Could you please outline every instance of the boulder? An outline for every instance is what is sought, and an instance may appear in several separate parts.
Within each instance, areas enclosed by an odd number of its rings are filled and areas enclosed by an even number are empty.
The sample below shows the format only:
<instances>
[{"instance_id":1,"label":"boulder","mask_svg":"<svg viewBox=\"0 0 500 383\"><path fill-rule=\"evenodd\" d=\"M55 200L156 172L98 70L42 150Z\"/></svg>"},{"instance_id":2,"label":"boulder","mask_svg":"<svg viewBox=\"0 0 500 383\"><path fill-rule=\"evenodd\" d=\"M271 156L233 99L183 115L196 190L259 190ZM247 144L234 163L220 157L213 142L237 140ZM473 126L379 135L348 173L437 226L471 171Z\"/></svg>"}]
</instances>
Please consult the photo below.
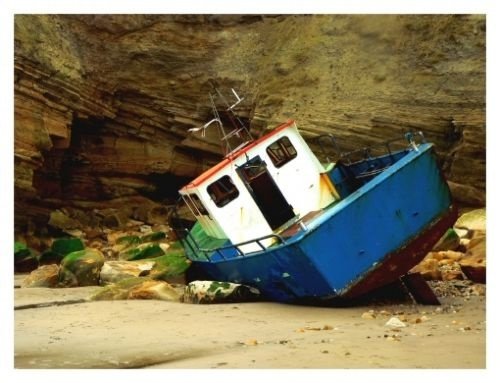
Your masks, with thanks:
<instances>
[{"instance_id":1,"label":"boulder","mask_svg":"<svg viewBox=\"0 0 500 383\"><path fill-rule=\"evenodd\" d=\"M118 282L125 279L147 275L156 263L153 261L106 261L100 271L100 285L107 285Z\"/></svg>"},{"instance_id":2,"label":"boulder","mask_svg":"<svg viewBox=\"0 0 500 383\"><path fill-rule=\"evenodd\" d=\"M429 253L431 257L439 261L439 262L446 261L445 264L447 263L447 264L458 261L463 258L464 254L464 253L456 251L446 250L448 251L444 251L434 252Z\"/></svg>"},{"instance_id":3,"label":"boulder","mask_svg":"<svg viewBox=\"0 0 500 383\"><path fill-rule=\"evenodd\" d=\"M39 260L39 265L59 264L66 255L75 251L83 250L84 246L83 242L78 238L69 238L60 238L54 239L52 243L51 248L45 251L40 255Z\"/></svg>"},{"instance_id":4,"label":"boulder","mask_svg":"<svg viewBox=\"0 0 500 383\"><path fill-rule=\"evenodd\" d=\"M151 224L163 224L168 221L169 217L169 210L167 207L163 206L145 205L145 204L136 208L133 213L133 218L146 223Z\"/></svg>"},{"instance_id":5,"label":"boulder","mask_svg":"<svg viewBox=\"0 0 500 383\"><path fill-rule=\"evenodd\" d=\"M433 248L433 251L438 251L453 250L457 249L460 244L460 238L457 232L452 228L451 228L447 230L447 231L436 244Z\"/></svg>"},{"instance_id":6,"label":"boulder","mask_svg":"<svg viewBox=\"0 0 500 383\"><path fill-rule=\"evenodd\" d=\"M149 242L159 241L167 238L166 232L158 231L156 232L152 232L149 234L144 235L141 239L142 243Z\"/></svg>"},{"instance_id":7,"label":"boulder","mask_svg":"<svg viewBox=\"0 0 500 383\"><path fill-rule=\"evenodd\" d=\"M164 281L157 281L150 278L134 277L122 280L114 284L105 287L90 298L92 300L114 300L137 299L154 299L172 301L179 301L180 295L174 288Z\"/></svg>"},{"instance_id":8,"label":"boulder","mask_svg":"<svg viewBox=\"0 0 500 383\"><path fill-rule=\"evenodd\" d=\"M464 277L461 269L458 263L457 263L453 261L449 263L444 265L440 265L441 279L444 281L456 280L460 280L464 279Z\"/></svg>"},{"instance_id":9,"label":"boulder","mask_svg":"<svg viewBox=\"0 0 500 383\"><path fill-rule=\"evenodd\" d=\"M459 262L461 269L468 279L478 283L486 283L486 236L483 234L476 233L475 234L468 244L466 254Z\"/></svg>"},{"instance_id":10,"label":"boulder","mask_svg":"<svg viewBox=\"0 0 500 383\"><path fill-rule=\"evenodd\" d=\"M136 286L129 291L127 299L153 299L169 301L180 301L180 294L172 287L168 283L164 281L152 280L146 280L141 284Z\"/></svg>"},{"instance_id":11,"label":"boulder","mask_svg":"<svg viewBox=\"0 0 500 383\"><path fill-rule=\"evenodd\" d=\"M59 274L59 281L60 285L68 287L99 285L99 279L100 271L104 263L104 256L99 250L93 249L85 249L83 250L73 252L65 256L61 263L61 266Z\"/></svg>"},{"instance_id":12,"label":"boulder","mask_svg":"<svg viewBox=\"0 0 500 383\"><path fill-rule=\"evenodd\" d=\"M260 293L258 289L249 286L227 282L207 281L193 281L184 288L183 302L190 303L223 303L240 302L255 301L260 297Z\"/></svg>"},{"instance_id":13,"label":"boulder","mask_svg":"<svg viewBox=\"0 0 500 383\"><path fill-rule=\"evenodd\" d=\"M458 235L460 239L467 239L469 235L469 230L461 228L455 227L453 229L457 235Z\"/></svg>"},{"instance_id":14,"label":"boulder","mask_svg":"<svg viewBox=\"0 0 500 383\"><path fill-rule=\"evenodd\" d=\"M186 257L183 249L179 242L174 242L168 249L164 249L165 253L164 255L152 259L155 263L155 265L151 271L151 278L158 279L173 283L185 283L184 274L190 265L192 263ZM165 244L160 244L161 246Z\"/></svg>"},{"instance_id":15,"label":"boulder","mask_svg":"<svg viewBox=\"0 0 500 383\"><path fill-rule=\"evenodd\" d=\"M486 208L478 209L466 213L459 217L454 226L458 228L462 228L464 229L476 231L477 230L482 231L486 231Z\"/></svg>"},{"instance_id":16,"label":"boulder","mask_svg":"<svg viewBox=\"0 0 500 383\"><path fill-rule=\"evenodd\" d=\"M51 248L52 252L62 255L63 257L73 252L85 249L82 241L78 238L58 238L53 241Z\"/></svg>"},{"instance_id":17,"label":"boulder","mask_svg":"<svg viewBox=\"0 0 500 383\"><path fill-rule=\"evenodd\" d=\"M430 252L426 256L420 263L411 270L411 272L418 272L427 280L450 280L463 279L463 275L458 262L464 257L464 253L457 251L447 250L445 251Z\"/></svg>"},{"instance_id":18,"label":"boulder","mask_svg":"<svg viewBox=\"0 0 500 383\"><path fill-rule=\"evenodd\" d=\"M47 250L41 254L39 258L39 265L61 264L60 263L65 255L60 254L55 252L51 250Z\"/></svg>"},{"instance_id":19,"label":"boulder","mask_svg":"<svg viewBox=\"0 0 500 383\"><path fill-rule=\"evenodd\" d=\"M121 212L113 212L103 217L101 223L104 226L110 228L117 228L125 226L128 220L128 216L125 213Z\"/></svg>"},{"instance_id":20,"label":"boulder","mask_svg":"<svg viewBox=\"0 0 500 383\"><path fill-rule=\"evenodd\" d=\"M20 273L30 272L38 268L39 264L36 252L25 244L21 242L14 242L14 268L15 272Z\"/></svg>"},{"instance_id":21,"label":"boulder","mask_svg":"<svg viewBox=\"0 0 500 383\"><path fill-rule=\"evenodd\" d=\"M60 210L57 210L50 213L50 217L48 223L51 226L60 229L64 230L71 229L76 229L81 227L80 223L76 220L73 219Z\"/></svg>"},{"instance_id":22,"label":"boulder","mask_svg":"<svg viewBox=\"0 0 500 383\"><path fill-rule=\"evenodd\" d=\"M122 236L116 239L115 242L117 245L121 245L126 247L141 244L142 242L140 237L136 235L125 235L127 236ZM110 235L108 235L109 239Z\"/></svg>"},{"instance_id":23,"label":"boulder","mask_svg":"<svg viewBox=\"0 0 500 383\"><path fill-rule=\"evenodd\" d=\"M419 272L426 280L441 280L441 272L439 266L439 261L433 258L432 253L429 253L420 263L410 270L410 274L411 273Z\"/></svg>"},{"instance_id":24,"label":"boulder","mask_svg":"<svg viewBox=\"0 0 500 383\"><path fill-rule=\"evenodd\" d=\"M56 287L58 283L59 265L55 264L51 264L49 265L44 265L31 272L22 282L21 285L22 288L37 287Z\"/></svg>"},{"instance_id":25,"label":"boulder","mask_svg":"<svg viewBox=\"0 0 500 383\"><path fill-rule=\"evenodd\" d=\"M122 260L130 261L149 258L153 258L161 256L165 254L163 250L159 244L155 243L144 243L132 248L120 252L119 257Z\"/></svg>"}]
</instances>

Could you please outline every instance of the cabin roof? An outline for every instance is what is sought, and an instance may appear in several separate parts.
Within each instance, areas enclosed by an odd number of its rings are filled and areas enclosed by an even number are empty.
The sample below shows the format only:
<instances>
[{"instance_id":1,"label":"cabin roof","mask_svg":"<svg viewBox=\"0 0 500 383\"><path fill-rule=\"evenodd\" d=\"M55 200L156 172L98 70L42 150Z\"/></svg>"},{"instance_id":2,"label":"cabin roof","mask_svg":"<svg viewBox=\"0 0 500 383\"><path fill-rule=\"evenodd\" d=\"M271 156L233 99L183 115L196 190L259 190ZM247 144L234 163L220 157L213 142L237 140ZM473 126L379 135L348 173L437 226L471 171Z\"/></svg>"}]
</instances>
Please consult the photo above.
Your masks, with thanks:
<instances>
[{"instance_id":1,"label":"cabin roof","mask_svg":"<svg viewBox=\"0 0 500 383\"><path fill-rule=\"evenodd\" d=\"M295 121L291 119L286 122L280 125L265 135L243 147L235 152L228 155L220 162L204 172L188 184L183 187L180 191L186 191L189 189L197 187L209 178L227 166L233 161L245 153L259 144L267 140L280 132L293 125Z\"/></svg>"}]
</instances>

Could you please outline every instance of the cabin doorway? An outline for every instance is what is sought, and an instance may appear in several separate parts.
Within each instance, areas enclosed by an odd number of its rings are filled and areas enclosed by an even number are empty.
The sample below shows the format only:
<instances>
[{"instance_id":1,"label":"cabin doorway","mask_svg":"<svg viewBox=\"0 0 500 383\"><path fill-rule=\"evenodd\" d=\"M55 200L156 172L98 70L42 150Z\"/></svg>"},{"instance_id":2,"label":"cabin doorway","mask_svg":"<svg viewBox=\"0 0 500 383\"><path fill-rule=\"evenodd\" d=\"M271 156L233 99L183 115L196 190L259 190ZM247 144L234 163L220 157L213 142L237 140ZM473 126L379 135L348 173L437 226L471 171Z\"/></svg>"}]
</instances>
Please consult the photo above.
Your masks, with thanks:
<instances>
[{"instance_id":1,"label":"cabin doorway","mask_svg":"<svg viewBox=\"0 0 500 383\"><path fill-rule=\"evenodd\" d=\"M260 156L256 156L237 169L238 173L245 184L264 217L273 230L284 224L295 216L292 206L286 200L267 169L266 163L261 160Z\"/></svg>"}]
</instances>

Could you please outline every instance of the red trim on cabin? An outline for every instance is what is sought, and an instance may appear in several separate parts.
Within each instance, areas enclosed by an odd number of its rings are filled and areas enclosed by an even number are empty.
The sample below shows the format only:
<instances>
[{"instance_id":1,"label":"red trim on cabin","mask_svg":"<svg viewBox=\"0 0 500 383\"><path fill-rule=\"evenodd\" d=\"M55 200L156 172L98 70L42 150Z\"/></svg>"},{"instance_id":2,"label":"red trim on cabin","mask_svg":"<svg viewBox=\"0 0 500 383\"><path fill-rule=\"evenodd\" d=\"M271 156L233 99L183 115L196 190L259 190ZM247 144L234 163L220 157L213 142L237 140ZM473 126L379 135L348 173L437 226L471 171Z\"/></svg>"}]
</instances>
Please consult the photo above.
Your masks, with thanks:
<instances>
[{"instance_id":1,"label":"red trim on cabin","mask_svg":"<svg viewBox=\"0 0 500 383\"><path fill-rule=\"evenodd\" d=\"M235 153L231 153L220 162L200 175L195 179L181 189L181 191L185 191L192 188L196 187L200 185L206 180L221 170L233 161L245 153L259 144L263 142L285 129L293 125L296 122L293 120L288 120L288 121L280 125L267 134L260 138L250 143L236 152Z\"/></svg>"}]
</instances>

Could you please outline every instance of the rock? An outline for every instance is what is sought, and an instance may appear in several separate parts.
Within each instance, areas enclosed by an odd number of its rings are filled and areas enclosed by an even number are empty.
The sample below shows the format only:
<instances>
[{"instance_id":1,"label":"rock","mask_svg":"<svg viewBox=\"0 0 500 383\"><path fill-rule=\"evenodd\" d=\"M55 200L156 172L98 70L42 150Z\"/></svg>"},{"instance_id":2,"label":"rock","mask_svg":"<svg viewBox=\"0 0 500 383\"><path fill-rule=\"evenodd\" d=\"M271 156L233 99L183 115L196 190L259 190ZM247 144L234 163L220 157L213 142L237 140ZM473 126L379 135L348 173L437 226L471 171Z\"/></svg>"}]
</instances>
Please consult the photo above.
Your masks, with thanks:
<instances>
[{"instance_id":1,"label":"rock","mask_svg":"<svg viewBox=\"0 0 500 383\"><path fill-rule=\"evenodd\" d=\"M71 218L60 210L57 210L50 213L50 216L48 224L51 226L64 230L82 228L79 222Z\"/></svg>"},{"instance_id":2,"label":"rock","mask_svg":"<svg viewBox=\"0 0 500 383\"><path fill-rule=\"evenodd\" d=\"M60 264L65 255L60 254L55 252L51 250L47 250L40 255L39 260L39 264L41 265Z\"/></svg>"},{"instance_id":3,"label":"rock","mask_svg":"<svg viewBox=\"0 0 500 383\"><path fill-rule=\"evenodd\" d=\"M467 264L463 263L465 264L460 264L461 269L463 273L469 279L474 282L479 283L486 283L486 267L477 264L473 265Z\"/></svg>"},{"instance_id":4,"label":"rock","mask_svg":"<svg viewBox=\"0 0 500 383\"><path fill-rule=\"evenodd\" d=\"M188 303L220 303L239 302L256 301L260 296L260 292L256 288L244 285L226 282L208 281L193 281L186 286L184 291L183 302Z\"/></svg>"},{"instance_id":5,"label":"rock","mask_svg":"<svg viewBox=\"0 0 500 383\"><path fill-rule=\"evenodd\" d=\"M486 202L485 188L481 187L471 186L475 183L467 184L455 182L448 180L448 184L450 188L453 197L456 202L462 203L466 205L475 206L485 206ZM467 165L465 164L462 166L467 167Z\"/></svg>"},{"instance_id":6,"label":"rock","mask_svg":"<svg viewBox=\"0 0 500 383\"><path fill-rule=\"evenodd\" d=\"M136 286L130 290L127 299L153 299L169 301L180 301L180 296L175 289L172 288L168 283L164 281L152 280L148 280L141 284Z\"/></svg>"},{"instance_id":7,"label":"rock","mask_svg":"<svg viewBox=\"0 0 500 383\"><path fill-rule=\"evenodd\" d=\"M55 264L41 266L33 271L22 281L21 286L22 288L35 287L56 287L58 283L59 265Z\"/></svg>"},{"instance_id":8,"label":"rock","mask_svg":"<svg viewBox=\"0 0 500 383\"><path fill-rule=\"evenodd\" d=\"M486 207L481 209L476 209L462 215L458 219L455 223L454 227L470 230L476 231L477 230L482 231L486 231Z\"/></svg>"},{"instance_id":9,"label":"rock","mask_svg":"<svg viewBox=\"0 0 500 383\"><path fill-rule=\"evenodd\" d=\"M441 272L439 266L439 261L433 258L432 255L434 253L429 253L420 263L410 270L410 273L418 272L422 275L424 279L429 280L441 280Z\"/></svg>"},{"instance_id":10,"label":"rock","mask_svg":"<svg viewBox=\"0 0 500 383\"><path fill-rule=\"evenodd\" d=\"M361 316L362 319L375 319L375 315L371 312L364 312Z\"/></svg>"},{"instance_id":11,"label":"rock","mask_svg":"<svg viewBox=\"0 0 500 383\"><path fill-rule=\"evenodd\" d=\"M14 242L14 271L18 273L23 273L30 272L38 268L39 264L36 252L25 244L21 242Z\"/></svg>"},{"instance_id":12,"label":"rock","mask_svg":"<svg viewBox=\"0 0 500 383\"><path fill-rule=\"evenodd\" d=\"M83 242L78 238L58 238L53 241L51 248L52 252L65 256L73 252L83 250L84 246Z\"/></svg>"},{"instance_id":13,"label":"rock","mask_svg":"<svg viewBox=\"0 0 500 383\"><path fill-rule=\"evenodd\" d=\"M110 228L117 228L124 227L128 221L128 217L125 212L118 211L120 212L113 212L109 214L104 216L101 222L103 226Z\"/></svg>"},{"instance_id":14,"label":"rock","mask_svg":"<svg viewBox=\"0 0 500 383\"><path fill-rule=\"evenodd\" d=\"M167 238L166 234L167 233L159 231L161 232L152 232L149 234L144 235L141 239L142 242L150 242L159 241Z\"/></svg>"},{"instance_id":15,"label":"rock","mask_svg":"<svg viewBox=\"0 0 500 383\"><path fill-rule=\"evenodd\" d=\"M144 234L148 234L152 233L152 227L149 225L140 225L139 230L140 232Z\"/></svg>"},{"instance_id":16,"label":"rock","mask_svg":"<svg viewBox=\"0 0 500 383\"><path fill-rule=\"evenodd\" d=\"M415 322L416 324L424 322L429 320L429 318L425 315L424 315L420 317L415 319Z\"/></svg>"},{"instance_id":17,"label":"rock","mask_svg":"<svg viewBox=\"0 0 500 383\"><path fill-rule=\"evenodd\" d=\"M461 238L460 241L460 245L464 248L466 249L469 245L470 243L470 239L466 238Z\"/></svg>"},{"instance_id":18,"label":"rock","mask_svg":"<svg viewBox=\"0 0 500 383\"><path fill-rule=\"evenodd\" d=\"M177 242L173 244L166 250L164 255L152 259L155 263L155 265L151 271L151 277L155 279L160 279L169 282L184 283L184 274L190 265L192 263L186 257L182 246Z\"/></svg>"},{"instance_id":19,"label":"rock","mask_svg":"<svg viewBox=\"0 0 500 383\"><path fill-rule=\"evenodd\" d=\"M116 244L128 246L137 245L141 243L142 242L140 237L136 235L130 235L126 236L123 236L116 239ZM109 239L107 240L110 242L111 242Z\"/></svg>"},{"instance_id":20,"label":"rock","mask_svg":"<svg viewBox=\"0 0 500 383\"><path fill-rule=\"evenodd\" d=\"M460 238L456 231L452 228L451 228L447 230L447 231L436 244L433 248L433 251L454 250L460 245Z\"/></svg>"},{"instance_id":21,"label":"rock","mask_svg":"<svg viewBox=\"0 0 500 383\"><path fill-rule=\"evenodd\" d=\"M100 285L107 285L118 282L125 279L147 275L156 263L153 261L106 261L100 271Z\"/></svg>"},{"instance_id":22,"label":"rock","mask_svg":"<svg viewBox=\"0 0 500 383\"><path fill-rule=\"evenodd\" d=\"M466 254L459 262L461 269L468 279L478 283L486 283L486 239L485 235L481 233L482 234L476 234L470 241L468 245Z\"/></svg>"},{"instance_id":23,"label":"rock","mask_svg":"<svg viewBox=\"0 0 500 383\"><path fill-rule=\"evenodd\" d=\"M401 321L398 317L391 317L385 324L385 326L397 328L401 328L406 327L406 324Z\"/></svg>"},{"instance_id":24,"label":"rock","mask_svg":"<svg viewBox=\"0 0 500 383\"><path fill-rule=\"evenodd\" d=\"M65 256L61 263L59 275L59 281L60 285L68 287L99 285L99 279L100 271L104 263L104 256L99 250L93 249L86 249L73 252Z\"/></svg>"},{"instance_id":25,"label":"rock","mask_svg":"<svg viewBox=\"0 0 500 383\"><path fill-rule=\"evenodd\" d=\"M72 237L79 238L83 238L87 235L82 230L78 229L67 229L63 231Z\"/></svg>"},{"instance_id":26,"label":"rock","mask_svg":"<svg viewBox=\"0 0 500 383\"><path fill-rule=\"evenodd\" d=\"M453 229L460 239L466 239L469 235L469 230L462 228L454 227Z\"/></svg>"},{"instance_id":27,"label":"rock","mask_svg":"<svg viewBox=\"0 0 500 383\"><path fill-rule=\"evenodd\" d=\"M168 221L170 212L168 208L164 206L153 206L148 212L145 222L152 225L157 224L163 224Z\"/></svg>"},{"instance_id":28,"label":"rock","mask_svg":"<svg viewBox=\"0 0 500 383\"><path fill-rule=\"evenodd\" d=\"M180 297L179 293L165 281L158 281L150 279L151 278L132 277L107 286L92 296L89 300L113 300L136 299L154 299L172 301L179 301Z\"/></svg>"},{"instance_id":29,"label":"rock","mask_svg":"<svg viewBox=\"0 0 500 383\"><path fill-rule=\"evenodd\" d=\"M445 267L440 268L441 272L441 279L444 281L456 280L460 280L464 279L464 277L461 270L459 265L457 264L452 265L454 266L448 265L443 266Z\"/></svg>"},{"instance_id":30,"label":"rock","mask_svg":"<svg viewBox=\"0 0 500 383\"><path fill-rule=\"evenodd\" d=\"M480 296L485 296L486 294L486 285L482 284L475 284L470 287L470 293L471 295Z\"/></svg>"},{"instance_id":31,"label":"rock","mask_svg":"<svg viewBox=\"0 0 500 383\"><path fill-rule=\"evenodd\" d=\"M220 158L219 145L209 142L211 137L191 139L186 130L206 122L211 103L206 99L213 73L218 73L216 84L230 98L232 87L246 99L238 108L239 115L250 120L254 137L260 137L267 127L282 122L285 113L291 112L308 136L335 132L345 151L381 142L381 137L396 137L403 127L416 127L434 141L447 178L459 185L470 185L477 197L457 188L453 194L464 199L484 200L486 178L485 15L307 15L268 15L257 19L252 15L220 15L216 17L198 15L24 15L14 17L15 37L14 57L16 222L24 222L33 214L42 223L48 220L47 196L56 204L66 203L97 207L107 204L142 206L141 196L148 194L157 198L172 194L187 179L197 175ZM273 51L272 64L262 66L262 57ZM447 78L438 88L432 79ZM217 60L201 60L205 57L217 57ZM411 62L415 64L403 66L399 63ZM413 92L405 91L409 83ZM337 60L330 60L333 52Z\"/></svg>"},{"instance_id":32,"label":"rock","mask_svg":"<svg viewBox=\"0 0 500 383\"><path fill-rule=\"evenodd\" d=\"M457 251L447 250L446 251L430 252L426 256L420 263L411 270L411 272L418 272L427 280L446 280L463 279L462 272L457 262L464 258L465 254Z\"/></svg>"},{"instance_id":33,"label":"rock","mask_svg":"<svg viewBox=\"0 0 500 383\"><path fill-rule=\"evenodd\" d=\"M161 256L165 254L161 247L156 243L145 243L133 248L122 251L119 255L120 259L129 261L149 258L153 258Z\"/></svg>"},{"instance_id":34,"label":"rock","mask_svg":"<svg viewBox=\"0 0 500 383\"><path fill-rule=\"evenodd\" d=\"M456 262L463 258L464 257L464 253L449 250L447 251L440 251L436 253L434 252L429 253L431 257L439 261L445 260L449 261Z\"/></svg>"}]
</instances>

